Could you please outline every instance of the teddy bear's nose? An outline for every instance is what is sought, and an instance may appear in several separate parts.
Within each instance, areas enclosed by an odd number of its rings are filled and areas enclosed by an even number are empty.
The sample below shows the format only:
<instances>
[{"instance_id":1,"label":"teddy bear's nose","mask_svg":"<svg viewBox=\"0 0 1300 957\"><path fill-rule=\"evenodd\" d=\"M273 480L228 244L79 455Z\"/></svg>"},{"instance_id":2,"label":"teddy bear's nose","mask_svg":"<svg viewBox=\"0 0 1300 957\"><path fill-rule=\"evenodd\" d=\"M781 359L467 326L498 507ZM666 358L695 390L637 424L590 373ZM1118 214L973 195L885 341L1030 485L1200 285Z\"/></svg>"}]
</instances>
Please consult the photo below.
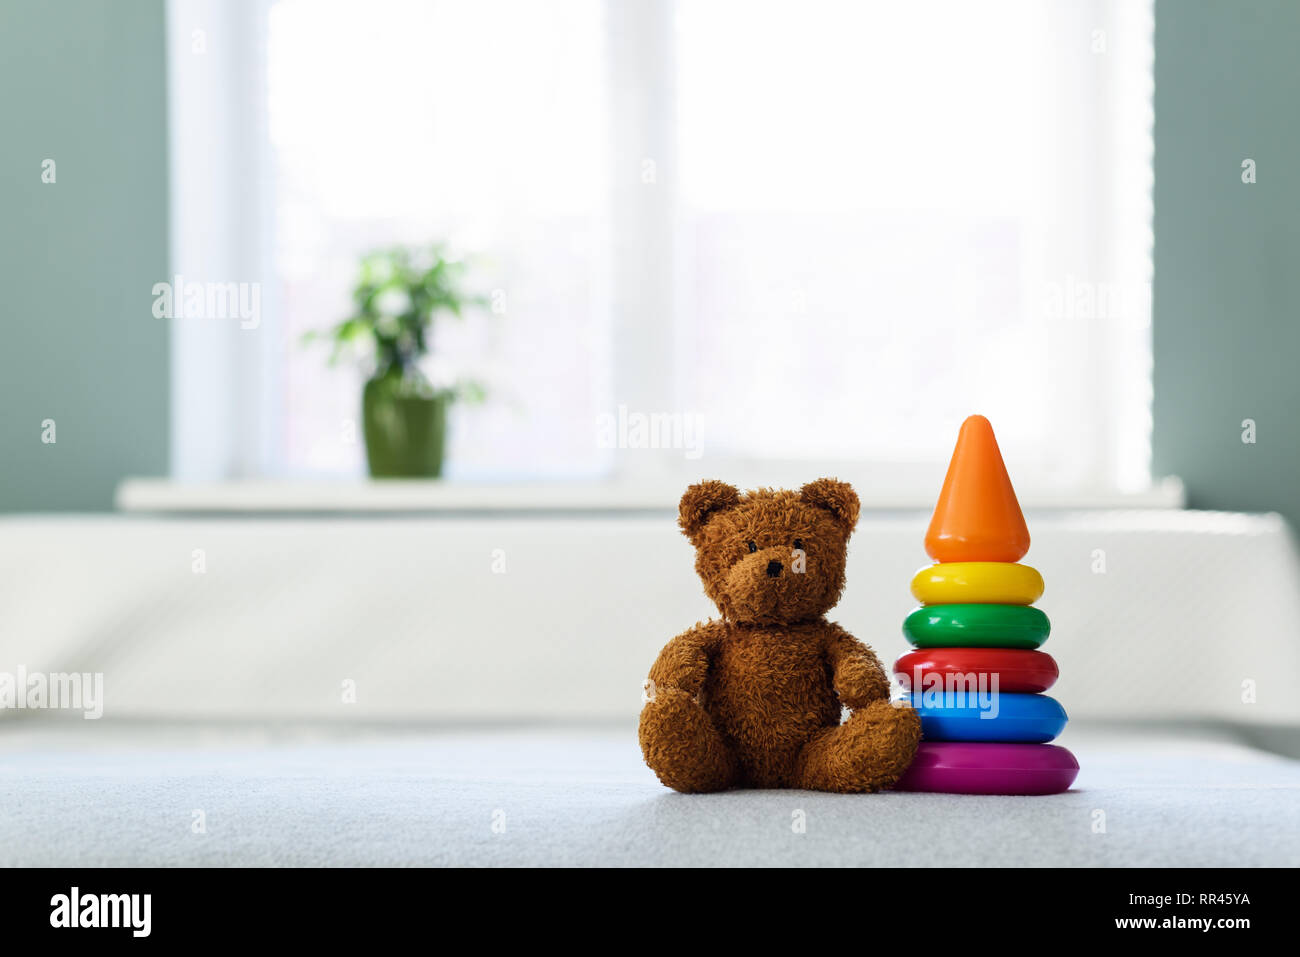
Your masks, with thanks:
<instances>
[{"instance_id":1,"label":"teddy bear's nose","mask_svg":"<svg viewBox=\"0 0 1300 957\"><path fill-rule=\"evenodd\" d=\"M766 568L766 573L768 577L778 577L782 571L782 562L775 560L770 560Z\"/></svg>"}]
</instances>

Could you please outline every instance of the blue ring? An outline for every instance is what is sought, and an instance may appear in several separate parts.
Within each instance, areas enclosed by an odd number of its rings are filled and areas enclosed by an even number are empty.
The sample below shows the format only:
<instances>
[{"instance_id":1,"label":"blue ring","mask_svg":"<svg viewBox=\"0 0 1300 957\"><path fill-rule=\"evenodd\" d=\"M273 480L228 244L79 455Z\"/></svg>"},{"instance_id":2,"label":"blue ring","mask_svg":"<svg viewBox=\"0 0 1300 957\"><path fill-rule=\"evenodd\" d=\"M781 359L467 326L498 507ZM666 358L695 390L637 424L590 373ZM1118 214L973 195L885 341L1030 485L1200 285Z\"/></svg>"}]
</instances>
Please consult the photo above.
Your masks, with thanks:
<instances>
[{"instance_id":1,"label":"blue ring","mask_svg":"<svg viewBox=\"0 0 1300 957\"><path fill-rule=\"evenodd\" d=\"M936 690L915 692L910 701L920 717L923 740L1044 743L1052 740L1060 734L1068 720L1065 710L1056 699L1044 694L1016 693L1000 693L979 698L974 691L967 694Z\"/></svg>"}]
</instances>

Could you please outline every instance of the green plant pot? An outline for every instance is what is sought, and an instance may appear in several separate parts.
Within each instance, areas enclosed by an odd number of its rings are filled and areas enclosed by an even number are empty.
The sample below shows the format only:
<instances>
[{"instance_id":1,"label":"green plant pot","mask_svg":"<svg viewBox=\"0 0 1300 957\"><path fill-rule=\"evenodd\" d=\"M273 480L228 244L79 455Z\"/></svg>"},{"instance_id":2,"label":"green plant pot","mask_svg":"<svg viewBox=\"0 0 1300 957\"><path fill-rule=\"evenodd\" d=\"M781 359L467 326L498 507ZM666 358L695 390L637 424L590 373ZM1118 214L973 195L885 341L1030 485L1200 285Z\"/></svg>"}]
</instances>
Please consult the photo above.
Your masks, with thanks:
<instances>
[{"instance_id":1,"label":"green plant pot","mask_svg":"<svg viewBox=\"0 0 1300 957\"><path fill-rule=\"evenodd\" d=\"M369 471L371 477L439 477L442 471L449 395L434 393L425 380L390 370L370 379L365 385L363 395L363 424Z\"/></svg>"}]
</instances>

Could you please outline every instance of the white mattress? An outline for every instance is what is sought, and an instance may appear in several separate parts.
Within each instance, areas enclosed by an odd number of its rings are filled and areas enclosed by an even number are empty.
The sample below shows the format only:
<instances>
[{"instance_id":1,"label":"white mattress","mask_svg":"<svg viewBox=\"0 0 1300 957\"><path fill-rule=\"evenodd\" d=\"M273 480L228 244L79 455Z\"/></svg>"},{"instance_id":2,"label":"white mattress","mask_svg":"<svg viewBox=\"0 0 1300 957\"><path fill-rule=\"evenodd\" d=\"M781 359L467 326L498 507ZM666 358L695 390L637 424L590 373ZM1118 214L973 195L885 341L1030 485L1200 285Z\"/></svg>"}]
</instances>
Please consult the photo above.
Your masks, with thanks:
<instances>
[{"instance_id":1,"label":"white mattress","mask_svg":"<svg viewBox=\"0 0 1300 957\"><path fill-rule=\"evenodd\" d=\"M182 725L106 720L98 724L38 717L0 726L0 865L763 865L970 866L1034 864L1056 866L1290 866L1300 862L1300 763L1251 749L1230 736L1075 725L1062 737L1083 765L1074 790L1064 795L1030 798L907 794L837 795L800 791L752 791L690 797L665 790L641 763L633 726L457 730L300 726L271 729L251 724ZM792 830L795 812L803 812L805 833Z\"/></svg>"}]
</instances>

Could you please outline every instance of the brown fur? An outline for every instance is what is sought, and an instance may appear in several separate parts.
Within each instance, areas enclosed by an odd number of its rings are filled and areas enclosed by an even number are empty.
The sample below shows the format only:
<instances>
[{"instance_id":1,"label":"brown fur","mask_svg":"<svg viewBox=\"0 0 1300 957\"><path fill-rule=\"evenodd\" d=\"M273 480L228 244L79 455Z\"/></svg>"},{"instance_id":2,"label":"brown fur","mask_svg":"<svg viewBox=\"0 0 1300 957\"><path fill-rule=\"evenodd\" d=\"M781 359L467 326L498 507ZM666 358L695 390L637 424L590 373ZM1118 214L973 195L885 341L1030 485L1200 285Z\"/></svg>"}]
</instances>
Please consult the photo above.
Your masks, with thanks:
<instances>
[{"instance_id":1,"label":"brown fur","mask_svg":"<svg viewBox=\"0 0 1300 957\"><path fill-rule=\"evenodd\" d=\"M645 760L665 785L683 792L708 792L734 787L794 787L843 792L870 792L893 785L910 764L920 737L919 719L911 708L890 702L888 677L872 651L825 617L843 591L847 541L858 519L859 501L850 484L822 478L797 491L761 489L742 495L732 486L713 480L689 487L681 500L679 525L697 550L696 569L723 618L694 626L665 646L651 669L648 699L641 716L639 734ZM796 539L803 548L803 572L795 573ZM841 724L842 705L854 712Z\"/></svg>"}]
</instances>

